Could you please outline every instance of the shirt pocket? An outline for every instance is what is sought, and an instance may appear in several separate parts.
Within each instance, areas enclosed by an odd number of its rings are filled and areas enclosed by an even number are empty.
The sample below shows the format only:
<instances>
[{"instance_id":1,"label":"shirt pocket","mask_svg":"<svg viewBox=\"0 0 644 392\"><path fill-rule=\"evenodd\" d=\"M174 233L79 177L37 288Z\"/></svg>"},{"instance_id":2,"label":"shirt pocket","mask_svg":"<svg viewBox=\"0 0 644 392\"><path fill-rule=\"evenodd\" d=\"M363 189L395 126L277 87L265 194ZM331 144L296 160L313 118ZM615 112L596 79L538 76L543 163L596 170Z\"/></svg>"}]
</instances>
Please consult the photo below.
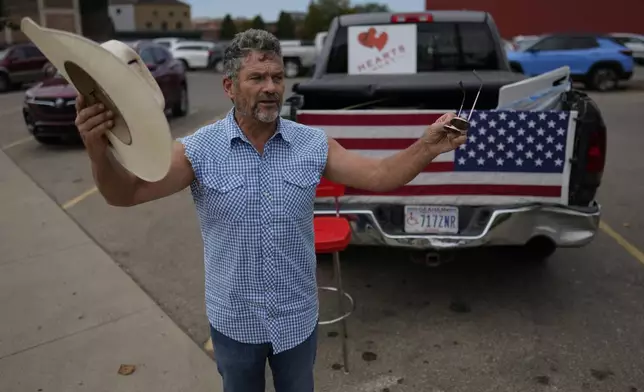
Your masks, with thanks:
<instances>
[{"instance_id":1,"label":"shirt pocket","mask_svg":"<svg viewBox=\"0 0 644 392\"><path fill-rule=\"evenodd\" d=\"M286 215L293 218L307 218L313 216L313 212L316 190L320 180L319 173L311 170L291 170L287 171L283 171L284 192L283 197L283 208Z\"/></svg>"},{"instance_id":2,"label":"shirt pocket","mask_svg":"<svg viewBox=\"0 0 644 392\"><path fill-rule=\"evenodd\" d=\"M247 194L245 176L238 174L214 174L206 177L203 181L203 185L206 195L206 201L210 218L219 221L227 221L232 222L241 220L246 216Z\"/></svg>"}]
</instances>

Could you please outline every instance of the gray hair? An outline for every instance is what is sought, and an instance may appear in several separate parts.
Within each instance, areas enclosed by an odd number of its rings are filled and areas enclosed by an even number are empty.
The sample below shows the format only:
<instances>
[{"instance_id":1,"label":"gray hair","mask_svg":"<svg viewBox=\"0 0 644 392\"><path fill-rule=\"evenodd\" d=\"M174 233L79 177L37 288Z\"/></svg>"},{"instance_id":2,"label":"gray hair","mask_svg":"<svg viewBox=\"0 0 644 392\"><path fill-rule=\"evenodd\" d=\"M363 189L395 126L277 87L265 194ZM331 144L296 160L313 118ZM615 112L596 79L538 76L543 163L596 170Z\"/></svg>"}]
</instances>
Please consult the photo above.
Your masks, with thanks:
<instances>
[{"instance_id":1,"label":"gray hair","mask_svg":"<svg viewBox=\"0 0 644 392\"><path fill-rule=\"evenodd\" d=\"M276 36L267 31L258 29L250 29L243 32L237 33L224 52L224 74L229 78L236 81L244 60L251 52L255 51L272 54L282 57L281 45Z\"/></svg>"}]
</instances>

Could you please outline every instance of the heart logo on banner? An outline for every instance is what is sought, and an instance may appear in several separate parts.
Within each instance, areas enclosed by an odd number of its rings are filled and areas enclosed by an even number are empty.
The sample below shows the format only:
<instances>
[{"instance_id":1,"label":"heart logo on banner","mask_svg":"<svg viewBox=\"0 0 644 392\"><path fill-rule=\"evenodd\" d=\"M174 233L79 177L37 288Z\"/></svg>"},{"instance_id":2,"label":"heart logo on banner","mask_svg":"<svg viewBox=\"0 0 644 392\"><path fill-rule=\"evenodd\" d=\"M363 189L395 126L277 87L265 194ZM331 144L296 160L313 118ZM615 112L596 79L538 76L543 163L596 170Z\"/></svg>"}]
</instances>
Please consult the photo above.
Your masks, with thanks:
<instances>
[{"instance_id":1,"label":"heart logo on banner","mask_svg":"<svg viewBox=\"0 0 644 392\"><path fill-rule=\"evenodd\" d=\"M360 33L358 36L359 43L368 48L376 48L380 51L382 51L386 45L388 41L388 35L385 31L377 35L376 29L372 27L368 31Z\"/></svg>"}]
</instances>

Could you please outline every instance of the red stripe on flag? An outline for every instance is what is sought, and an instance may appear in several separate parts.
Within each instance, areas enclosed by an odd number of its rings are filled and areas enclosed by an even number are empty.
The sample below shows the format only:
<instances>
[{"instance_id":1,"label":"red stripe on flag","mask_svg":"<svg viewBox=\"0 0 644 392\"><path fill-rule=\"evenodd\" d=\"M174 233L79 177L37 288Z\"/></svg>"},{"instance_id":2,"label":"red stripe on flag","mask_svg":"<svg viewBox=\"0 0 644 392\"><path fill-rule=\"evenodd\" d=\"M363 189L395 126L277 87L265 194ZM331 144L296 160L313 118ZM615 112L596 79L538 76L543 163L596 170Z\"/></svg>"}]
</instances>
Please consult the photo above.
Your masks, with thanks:
<instances>
[{"instance_id":1,"label":"red stripe on flag","mask_svg":"<svg viewBox=\"0 0 644 392\"><path fill-rule=\"evenodd\" d=\"M448 161L450 162L433 162L429 164L426 168L421 171L425 172L450 172L454 171L454 166L455 166L453 161Z\"/></svg>"},{"instance_id":2,"label":"red stripe on flag","mask_svg":"<svg viewBox=\"0 0 644 392\"><path fill-rule=\"evenodd\" d=\"M428 196L467 195L472 196L476 195L483 196L523 196L546 197L561 197L561 186L519 185L495 185L487 184L477 185L455 184L453 185L408 185L389 192L379 193L372 192L350 188L346 188L346 195L379 196Z\"/></svg>"},{"instance_id":3,"label":"red stripe on flag","mask_svg":"<svg viewBox=\"0 0 644 392\"><path fill-rule=\"evenodd\" d=\"M412 139L390 138L385 139L371 138L337 138L336 141L346 149L355 150L403 150L407 148L417 141L417 139Z\"/></svg>"},{"instance_id":4,"label":"red stripe on flag","mask_svg":"<svg viewBox=\"0 0 644 392\"><path fill-rule=\"evenodd\" d=\"M315 127L324 126L418 126L429 125L435 122L442 114L438 113L412 114L342 114L322 114L304 113L297 115L297 122L306 125Z\"/></svg>"}]
</instances>

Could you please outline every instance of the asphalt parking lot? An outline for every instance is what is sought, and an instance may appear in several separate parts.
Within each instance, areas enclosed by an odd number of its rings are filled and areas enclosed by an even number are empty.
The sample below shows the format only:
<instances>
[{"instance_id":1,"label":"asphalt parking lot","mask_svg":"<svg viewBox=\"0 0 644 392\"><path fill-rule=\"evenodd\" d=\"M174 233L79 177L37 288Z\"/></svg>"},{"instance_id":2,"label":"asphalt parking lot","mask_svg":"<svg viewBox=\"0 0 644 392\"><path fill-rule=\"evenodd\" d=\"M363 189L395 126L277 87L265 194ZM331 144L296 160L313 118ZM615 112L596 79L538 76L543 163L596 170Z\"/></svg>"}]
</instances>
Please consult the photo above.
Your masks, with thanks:
<instances>
[{"instance_id":1,"label":"asphalt parking lot","mask_svg":"<svg viewBox=\"0 0 644 392\"><path fill-rule=\"evenodd\" d=\"M322 327L317 366L317 391L469 391L644 391L644 254L637 249L644 249L644 158L644 89L627 89L617 92L591 95L599 104L609 129L608 160L599 199L602 205L604 226L593 243L582 249L560 249L545 266L530 266L514 256L493 251L478 251L460 255L456 262L433 269L411 263L404 252L375 249L353 249L343 256L345 289L357 300L357 309L349 320L351 374L337 370L342 357L336 327ZM82 148L71 146L44 147L29 138L19 109L24 91L0 95L0 147L87 231L199 346L209 337L203 302L203 249L196 215L188 190L169 198L129 209L109 207L95 190L89 162ZM189 79L191 115L171 122L173 136L185 135L223 115L231 105L222 92L219 76L208 73L192 73ZM330 280L331 269L327 260L320 261L320 283ZM335 304L334 298L321 295L323 317Z\"/></svg>"}]
</instances>

